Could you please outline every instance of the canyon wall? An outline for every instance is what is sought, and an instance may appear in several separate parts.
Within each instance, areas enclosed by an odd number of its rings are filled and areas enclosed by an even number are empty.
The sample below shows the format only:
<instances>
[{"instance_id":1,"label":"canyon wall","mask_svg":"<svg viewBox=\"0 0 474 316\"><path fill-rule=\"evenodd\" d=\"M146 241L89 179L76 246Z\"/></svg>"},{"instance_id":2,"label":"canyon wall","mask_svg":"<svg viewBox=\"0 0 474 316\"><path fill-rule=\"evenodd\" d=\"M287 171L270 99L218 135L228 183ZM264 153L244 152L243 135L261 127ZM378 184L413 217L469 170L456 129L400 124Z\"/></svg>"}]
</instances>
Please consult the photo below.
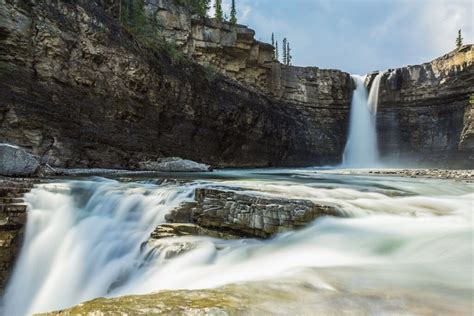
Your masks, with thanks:
<instances>
[{"instance_id":1,"label":"canyon wall","mask_svg":"<svg viewBox=\"0 0 474 316\"><path fill-rule=\"evenodd\" d=\"M466 45L444 56L424 64L388 70L381 79L377 125L380 150L385 161L398 161L410 165L457 167L474 168L474 159L473 104L469 99L474 93L474 49L472 45ZM368 77L369 82L375 76L373 74Z\"/></svg>"},{"instance_id":2,"label":"canyon wall","mask_svg":"<svg viewBox=\"0 0 474 316\"><path fill-rule=\"evenodd\" d=\"M347 136L350 101L354 85L349 75L341 71L283 65L273 59L273 46L255 40L255 32L246 26L229 24L195 16L172 0L146 0L146 12L155 18L160 30L155 43L166 41L169 48L147 46L119 25L115 0L34 1L0 0L0 142L16 143L54 166L78 167L136 168L141 161L170 156L179 156L221 167L307 166L340 163ZM445 167L472 167L474 142L472 106L467 99L473 90L472 46L468 45L430 63L390 70L384 74L381 83L378 123L379 144L384 161L396 160L415 165L435 165ZM367 76L370 84L374 74Z\"/></svg>"},{"instance_id":3,"label":"canyon wall","mask_svg":"<svg viewBox=\"0 0 474 316\"><path fill-rule=\"evenodd\" d=\"M1 0L0 6L0 141L20 145L54 166L81 167L135 168L140 161L169 156L178 156L210 164L216 167L254 167L318 165L340 162L345 141L352 83L348 74L338 71L309 70L296 68L295 74L313 90L288 79L278 81L288 70L281 66L281 75L273 76L278 85L292 91L279 99L188 60L175 60L168 50L146 46L121 27L116 19L93 1L41 1Z\"/></svg>"}]
</instances>

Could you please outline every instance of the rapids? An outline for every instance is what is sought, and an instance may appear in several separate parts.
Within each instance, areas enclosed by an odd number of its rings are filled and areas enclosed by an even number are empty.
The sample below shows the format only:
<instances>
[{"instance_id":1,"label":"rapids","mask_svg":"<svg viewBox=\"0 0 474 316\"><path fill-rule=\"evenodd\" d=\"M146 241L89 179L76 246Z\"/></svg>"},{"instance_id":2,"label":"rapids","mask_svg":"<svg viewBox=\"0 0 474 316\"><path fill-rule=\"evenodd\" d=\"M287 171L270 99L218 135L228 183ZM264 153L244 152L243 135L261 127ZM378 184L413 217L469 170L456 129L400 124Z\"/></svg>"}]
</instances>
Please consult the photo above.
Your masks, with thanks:
<instances>
[{"instance_id":1,"label":"rapids","mask_svg":"<svg viewBox=\"0 0 474 316\"><path fill-rule=\"evenodd\" d=\"M345 296L369 292L379 298L389 295L398 295L400 311L411 313L409 301L436 307L441 299L454 305L451 311L467 315L472 311L471 298L473 290L472 268L473 252L473 184L444 180L414 179L378 176L355 176L330 173L317 169L273 169L275 170L221 171L210 174L182 175L175 182L152 177L106 179L97 177L83 179L55 180L39 185L25 197L30 207L23 249L3 299L2 314L14 316L62 309L100 296L113 297L132 294L143 294L169 289L196 289L211 288L242 282L259 282L263 285L288 280L310 280L314 288L351 301L355 307L364 302ZM164 221L165 214L182 202L191 200L196 187L212 187L241 190L247 193L289 198L301 198L338 204L344 209L346 218L320 218L302 230L283 233L269 240L252 239L228 241L202 237L180 237L161 241L161 246L153 250L145 243L155 227ZM191 248L179 256L171 257L165 255L176 242L193 244ZM381 302L378 311L382 314L394 311ZM332 304L327 300L321 304Z\"/></svg>"}]
</instances>

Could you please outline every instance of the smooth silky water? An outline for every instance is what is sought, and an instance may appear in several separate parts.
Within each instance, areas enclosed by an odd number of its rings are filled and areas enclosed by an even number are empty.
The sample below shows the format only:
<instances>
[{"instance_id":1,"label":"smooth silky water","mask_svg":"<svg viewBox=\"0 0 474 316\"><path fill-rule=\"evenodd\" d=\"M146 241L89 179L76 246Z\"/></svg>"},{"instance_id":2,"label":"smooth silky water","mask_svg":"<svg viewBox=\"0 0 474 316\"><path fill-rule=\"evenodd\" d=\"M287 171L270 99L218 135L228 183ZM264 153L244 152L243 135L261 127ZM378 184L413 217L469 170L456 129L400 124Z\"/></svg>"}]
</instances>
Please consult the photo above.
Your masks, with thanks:
<instances>
[{"instance_id":1,"label":"smooth silky water","mask_svg":"<svg viewBox=\"0 0 474 316\"><path fill-rule=\"evenodd\" d=\"M54 180L38 186L25 196L30 206L25 239L21 254L3 300L2 314L14 316L61 309L98 297L113 297L132 294L142 294L171 289L204 289L245 282L248 290L289 288L298 295L297 311L305 312L387 315L400 314L437 314L470 315L472 311L473 277L473 185L465 182L376 176L360 176L337 174L334 170L312 169L266 169L262 170L232 170L201 174L172 175L177 181L165 181L160 177L143 177L106 179L97 177L78 180ZM144 243L157 225L164 222L164 215L182 202L192 199L196 187L209 187L241 190L246 193L288 198L304 199L340 205L344 218L325 217L317 220L304 229L281 234L269 240L254 239L227 241L202 237L181 237L161 241L162 245L152 252ZM166 256L176 242L192 242L193 248L178 256ZM276 313L281 313L284 309L277 294L271 308Z\"/></svg>"}]
</instances>

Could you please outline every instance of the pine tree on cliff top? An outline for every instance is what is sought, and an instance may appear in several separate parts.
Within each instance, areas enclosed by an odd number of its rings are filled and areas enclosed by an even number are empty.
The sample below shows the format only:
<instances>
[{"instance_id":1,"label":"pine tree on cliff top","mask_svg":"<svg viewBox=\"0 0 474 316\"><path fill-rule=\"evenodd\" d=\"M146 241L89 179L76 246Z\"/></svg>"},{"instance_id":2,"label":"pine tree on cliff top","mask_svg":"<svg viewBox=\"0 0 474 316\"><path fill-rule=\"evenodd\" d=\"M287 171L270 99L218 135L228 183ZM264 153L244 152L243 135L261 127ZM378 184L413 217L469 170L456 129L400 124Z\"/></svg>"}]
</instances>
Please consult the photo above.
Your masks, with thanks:
<instances>
[{"instance_id":1,"label":"pine tree on cliff top","mask_svg":"<svg viewBox=\"0 0 474 316\"><path fill-rule=\"evenodd\" d=\"M206 16L210 8L210 0L194 0L197 1L197 12L199 16L204 17Z\"/></svg>"},{"instance_id":2,"label":"pine tree on cliff top","mask_svg":"<svg viewBox=\"0 0 474 316\"><path fill-rule=\"evenodd\" d=\"M275 47L275 40L274 33L272 33L271 38L271 42L273 47Z\"/></svg>"},{"instance_id":3,"label":"pine tree on cliff top","mask_svg":"<svg viewBox=\"0 0 474 316\"><path fill-rule=\"evenodd\" d=\"M287 55L287 65L291 65L292 58L290 44L288 40L287 45L286 53Z\"/></svg>"},{"instance_id":4,"label":"pine tree on cliff top","mask_svg":"<svg viewBox=\"0 0 474 316\"><path fill-rule=\"evenodd\" d=\"M275 60L278 61L279 61L279 48L278 41L276 41L275 46Z\"/></svg>"},{"instance_id":5,"label":"pine tree on cliff top","mask_svg":"<svg viewBox=\"0 0 474 316\"><path fill-rule=\"evenodd\" d=\"M237 14L235 0L232 0L231 7L230 18L230 22L232 25L236 25L237 23Z\"/></svg>"},{"instance_id":6,"label":"pine tree on cliff top","mask_svg":"<svg viewBox=\"0 0 474 316\"><path fill-rule=\"evenodd\" d=\"M457 48L459 48L463 45L463 41L461 29L458 30L458 35L456 39L456 44Z\"/></svg>"},{"instance_id":7,"label":"pine tree on cliff top","mask_svg":"<svg viewBox=\"0 0 474 316\"><path fill-rule=\"evenodd\" d=\"M215 0L214 9L215 7L215 18L220 21L222 22L223 20L222 0Z\"/></svg>"},{"instance_id":8,"label":"pine tree on cliff top","mask_svg":"<svg viewBox=\"0 0 474 316\"><path fill-rule=\"evenodd\" d=\"M287 65L287 40L285 37L283 40L283 64Z\"/></svg>"}]
</instances>

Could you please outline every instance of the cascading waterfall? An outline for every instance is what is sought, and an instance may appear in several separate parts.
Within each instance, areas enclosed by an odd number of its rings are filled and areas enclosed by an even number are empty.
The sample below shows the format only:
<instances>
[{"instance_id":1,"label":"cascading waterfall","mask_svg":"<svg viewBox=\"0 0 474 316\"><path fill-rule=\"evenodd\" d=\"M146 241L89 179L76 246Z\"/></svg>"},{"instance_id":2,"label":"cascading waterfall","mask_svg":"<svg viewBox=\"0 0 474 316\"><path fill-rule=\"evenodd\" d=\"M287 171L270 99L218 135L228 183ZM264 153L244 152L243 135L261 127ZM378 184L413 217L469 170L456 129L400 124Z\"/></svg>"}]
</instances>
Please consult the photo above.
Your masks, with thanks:
<instances>
[{"instance_id":1,"label":"cascading waterfall","mask_svg":"<svg viewBox=\"0 0 474 316\"><path fill-rule=\"evenodd\" d=\"M164 222L164 215L181 202L193 196L192 187L170 185L158 187L151 185L135 185L101 179L94 181L74 181L52 185L47 185L28 194L25 200L32 206L28 216L24 245L13 275L5 294L2 315L15 316L49 311L68 307L83 301L106 295L112 292L139 271L140 265L144 264L146 254L141 249L141 244L148 239L151 232L159 223Z\"/></svg>"},{"instance_id":2,"label":"cascading waterfall","mask_svg":"<svg viewBox=\"0 0 474 316\"><path fill-rule=\"evenodd\" d=\"M384 73L380 71L376 76L373 81L368 98L368 107L373 115L376 115L378 110L378 105L379 95L380 85L381 79Z\"/></svg>"},{"instance_id":3,"label":"cascading waterfall","mask_svg":"<svg viewBox=\"0 0 474 316\"><path fill-rule=\"evenodd\" d=\"M217 181L200 180L183 184L169 183L157 186L147 181L126 183L98 178L41 185L25 197L30 206L23 249L3 301L2 315L17 316L65 308L93 298L149 293L171 289L202 289L240 282L266 280L258 284L264 286L284 277L292 281L286 285L290 289L298 283L307 290L309 277L313 288L312 297L320 297L319 305L338 309L337 300L324 300L327 291L335 296L350 292L358 296L353 304L356 309L363 303L374 308L374 315L393 308L385 301L387 292L409 310L423 299L427 306L439 302L439 297L459 300L454 304L462 311L469 310L473 279L469 277L472 265L472 187L462 183L443 186L435 182L389 181L383 178L371 179L316 173L306 170L276 171L272 174L262 175L262 171L252 172L240 179L232 173L227 180L225 173L217 174ZM191 199L195 188L216 185L222 188L240 188L241 192L256 192L274 197L301 198L338 205L346 210L347 218L323 218L304 229L285 233L268 240L221 240L203 237L183 237L157 240L152 246L144 243L153 229L164 220L165 214L182 202ZM393 282L386 275L397 275ZM364 301L369 290L374 292Z\"/></svg>"},{"instance_id":4,"label":"cascading waterfall","mask_svg":"<svg viewBox=\"0 0 474 316\"><path fill-rule=\"evenodd\" d=\"M380 82L383 73L380 73L375 77L369 94L365 85L366 76L351 75L357 87L352 96L348 139L343 156L343 165L346 167L375 167L379 165L379 159L376 129L376 115L377 111Z\"/></svg>"}]
</instances>

